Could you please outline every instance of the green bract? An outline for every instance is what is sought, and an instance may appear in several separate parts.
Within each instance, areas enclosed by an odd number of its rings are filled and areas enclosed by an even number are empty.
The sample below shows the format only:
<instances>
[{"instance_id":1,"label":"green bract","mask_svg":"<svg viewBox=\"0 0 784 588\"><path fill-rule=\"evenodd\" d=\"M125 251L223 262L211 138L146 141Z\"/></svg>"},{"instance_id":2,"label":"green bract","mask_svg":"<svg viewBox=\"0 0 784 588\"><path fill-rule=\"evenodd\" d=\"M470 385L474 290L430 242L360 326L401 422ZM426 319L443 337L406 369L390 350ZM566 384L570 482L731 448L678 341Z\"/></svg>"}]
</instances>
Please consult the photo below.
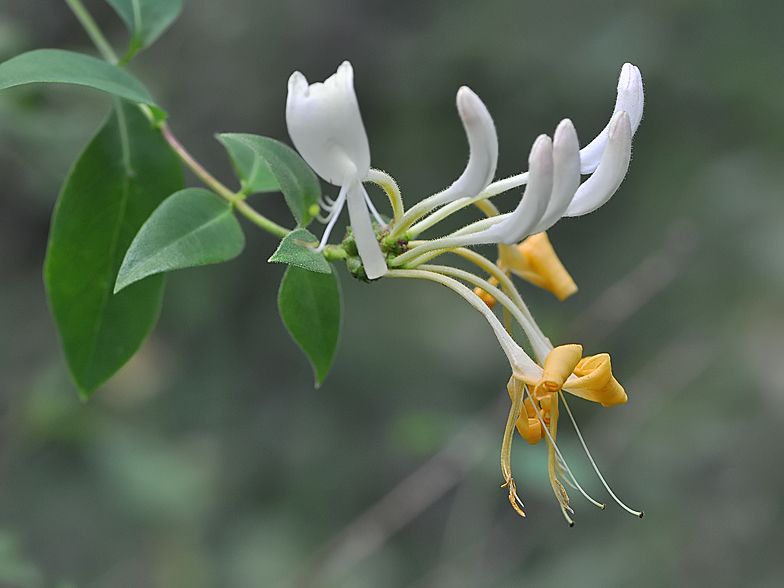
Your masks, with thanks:
<instances>
[{"instance_id":1,"label":"green bract","mask_svg":"<svg viewBox=\"0 0 784 588\"><path fill-rule=\"evenodd\" d=\"M306 245L318 244L317 238L311 233L305 229L298 229L293 231L282 240L274 254L267 261L290 264L314 272L327 274L333 272L330 265L322 253L316 253L313 248Z\"/></svg>"}]
</instances>

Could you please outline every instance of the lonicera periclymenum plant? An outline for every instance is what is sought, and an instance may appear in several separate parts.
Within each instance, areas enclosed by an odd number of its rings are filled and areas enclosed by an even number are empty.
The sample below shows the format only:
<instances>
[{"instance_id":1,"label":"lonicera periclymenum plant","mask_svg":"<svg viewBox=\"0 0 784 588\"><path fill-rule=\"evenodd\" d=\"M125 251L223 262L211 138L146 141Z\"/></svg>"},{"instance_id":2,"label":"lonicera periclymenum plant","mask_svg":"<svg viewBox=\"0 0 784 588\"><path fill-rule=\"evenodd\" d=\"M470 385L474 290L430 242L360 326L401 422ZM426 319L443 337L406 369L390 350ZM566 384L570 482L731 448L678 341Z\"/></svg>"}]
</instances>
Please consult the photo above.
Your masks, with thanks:
<instances>
[{"instance_id":1,"label":"lonicera periclymenum plant","mask_svg":"<svg viewBox=\"0 0 784 588\"><path fill-rule=\"evenodd\" d=\"M463 174L447 188L406 209L397 183L386 173L371 167L370 150L354 88L352 64L345 61L327 81L311 84L297 71L289 78L286 121L295 150L274 139L247 134L219 134L242 186L236 192L219 183L176 139L166 123L167 115L126 67L136 53L151 45L178 16L182 0L107 0L127 24L132 37L125 55L119 58L79 0L66 0L104 58L54 49L38 49L0 63L0 89L40 82L79 84L112 94L114 103L109 117L76 161L64 184L54 211L44 269L45 285L69 369L82 396L87 398L131 358L154 327L160 308L166 271L230 260L244 249L244 237L237 214L282 240L269 261L288 264L278 294L279 311L290 333L312 361L318 386L327 374L337 344L340 321L340 292L333 264L344 261L354 277L367 281L390 278L431 280L453 290L487 319L513 371L508 385L511 407L501 447L501 469L513 508L524 515L511 470L511 445L515 428L531 445L546 440L550 482L565 518L572 523L564 481L601 507L581 489L555 442L561 403L582 442L563 391L606 406L627 402L625 390L612 375L609 354L583 356L581 345L553 346L535 322L511 277L512 273L565 299L578 289L551 246L545 231L563 217L578 217L599 208L617 191L629 167L632 139L643 115L643 87L639 69L626 63L621 70L615 107L606 129L581 149L573 122L564 118L551 137L540 134L530 150L528 172L494 182L499 145L493 120L480 98L466 86L457 92L457 109L468 139L469 159ZM290 228L278 225L250 206L245 198L258 192L281 192L297 225ZM419 235L471 204L484 216L447 235L423 240ZM491 203L492 196L525 185L523 196L514 210L503 214ZM380 215L364 188L366 181L380 185L389 197L391 218ZM329 244L332 228L343 207L347 205L351 227L340 244ZM531 358L511 335L514 322L521 326L534 352ZM203 182L205 188L184 188L183 163ZM339 188L335 200L322 195L318 177ZM496 245L497 262L477 253L472 246ZM306 228L315 217L327 225L320 240ZM476 274L447 264L457 257L476 266ZM618 500L595 469L610 494L624 509L641 516ZM430 263L436 257L448 259L442 264ZM502 308L503 322L492 308Z\"/></svg>"}]
</instances>

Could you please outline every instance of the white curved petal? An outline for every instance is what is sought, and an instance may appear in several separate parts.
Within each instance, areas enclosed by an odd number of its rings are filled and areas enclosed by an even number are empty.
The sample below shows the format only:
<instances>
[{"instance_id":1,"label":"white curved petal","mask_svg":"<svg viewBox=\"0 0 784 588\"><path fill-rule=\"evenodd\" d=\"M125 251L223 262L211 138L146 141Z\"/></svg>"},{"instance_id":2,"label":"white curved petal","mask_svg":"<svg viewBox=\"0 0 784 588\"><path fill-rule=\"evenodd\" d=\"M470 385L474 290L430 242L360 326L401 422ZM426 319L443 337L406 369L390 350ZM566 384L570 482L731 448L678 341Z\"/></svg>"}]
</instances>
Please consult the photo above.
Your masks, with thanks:
<instances>
[{"instance_id":1,"label":"white curved petal","mask_svg":"<svg viewBox=\"0 0 784 588\"><path fill-rule=\"evenodd\" d=\"M568 119L563 119L556 129L553 140L553 187L547 208L543 216L531 233L535 234L548 229L561 218L572 200L580 184L580 167L579 144L576 131L572 122Z\"/></svg>"},{"instance_id":2,"label":"white curved petal","mask_svg":"<svg viewBox=\"0 0 784 588\"><path fill-rule=\"evenodd\" d=\"M350 179L348 187L348 191L346 199L347 203L350 223L359 254L368 278L375 279L382 277L387 271L386 261L376 236L366 202L366 195L364 187L358 179Z\"/></svg>"},{"instance_id":3,"label":"white curved petal","mask_svg":"<svg viewBox=\"0 0 784 588\"><path fill-rule=\"evenodd\" d=\"M516 243L531 234L532 229L537 225L545 212L553 189L553 142L547 135L540 135L534 143L529 156L529 180L522 197L515 210L505 219L489 228L471 235L467 235L466 243L474 244L500 243L509 244Z\"/></svg>"},{"instance_id":4,"label":"white curved petal","mask_svg":"<svg viewBox=\"0 0 784 588\"><path fill-rule=\"evenodd\" d=\"M469 143L469 161L464 171L458 179L444 191L434 196L431 205L435 207L452 201L462 197L473 197L483 190L492 180L494 176L498 157L498 142L496 130L492 119L486 107L476 94L465 85L457 92L457 106Z\"/></svg>"},{"instance_id":5,"label":"white curved petal","mask_svg":"<svg viewBox=\"0 0 784 588\"><path fill-rule=\"evenodd\" d=\"M594 173L578 189L564 216L580 216L595 210L607 202L621 184L627 172L631 156L631 142L632 134L630 118L625 111L619 111L610 122L607 144L600 162Z\"/></svg>"},{"instance_id":6,"label":"white curved petal","mask_svg":"<svg viewBox=\"0 0 784 588\"><path fill-rule=\"evenodd\" d=\"M295 71L289 79L286 109L286 120L290 137L303 158L317 174L330 183L338 186L349 175L357 174L363 179L370 169L370 155L369 146L353 85L353 70L350 62L344 61L335 73L324 81L309 85L304 75Z\"/></svg>"},{"instance_id":7,"label":"white curved petal","mask_svg":"<svg viewBox=\"0 0 784 588\"><path fill-rule=\"evenodd\" d=\"M644 103L643 83L639 69L627 62L622 68L619 79L617 96L612 118L620 111L626 111L629 117L631 126L631 135L633 136L637 129L642 118ZM595 139L580 151L581 165L581 172L585 174L592 173L597 167L604 151L607 141L610 122Z\"/></svg>"}]
</instances>

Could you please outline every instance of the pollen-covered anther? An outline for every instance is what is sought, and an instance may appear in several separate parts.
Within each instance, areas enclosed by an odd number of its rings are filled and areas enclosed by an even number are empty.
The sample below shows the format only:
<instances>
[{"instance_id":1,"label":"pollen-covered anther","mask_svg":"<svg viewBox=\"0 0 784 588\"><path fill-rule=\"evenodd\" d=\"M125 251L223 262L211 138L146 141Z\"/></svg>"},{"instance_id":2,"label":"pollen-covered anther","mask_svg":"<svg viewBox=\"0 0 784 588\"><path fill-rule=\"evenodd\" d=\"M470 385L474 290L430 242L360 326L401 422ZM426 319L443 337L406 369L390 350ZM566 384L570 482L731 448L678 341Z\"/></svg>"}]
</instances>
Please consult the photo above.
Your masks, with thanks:
<instances>
[{"instance_id":1,"label":"pollen-covered anther","mask_svg":"<svg viewBox=\"0 0 784 588\"><path fill-rule=\"evenodd\" d=\"M501 487L509 487L509 500L511 504L514 509L520 516L525 517L525 513L522 509L524 505L522 501L519 497L516 490L516 486L513 478L509 477Z\"/></svg>"}]
</instances>

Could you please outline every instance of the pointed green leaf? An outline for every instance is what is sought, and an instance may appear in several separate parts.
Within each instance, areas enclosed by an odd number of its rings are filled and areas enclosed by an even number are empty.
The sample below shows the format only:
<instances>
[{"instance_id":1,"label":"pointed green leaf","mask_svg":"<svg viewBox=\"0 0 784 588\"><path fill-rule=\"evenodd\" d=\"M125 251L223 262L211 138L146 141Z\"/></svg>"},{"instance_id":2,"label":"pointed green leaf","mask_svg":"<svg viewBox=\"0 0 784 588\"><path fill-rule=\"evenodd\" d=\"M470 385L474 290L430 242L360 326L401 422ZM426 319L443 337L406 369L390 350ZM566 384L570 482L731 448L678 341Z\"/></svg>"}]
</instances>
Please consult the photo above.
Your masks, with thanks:
<instances>
[{"instance_id":1,"label":"pointed green leaf","mask_svg":"<svg viewBox=\"0 0 784 588\"><path fill-rule=\"evenodd\" d=\"M305 227L318 212L321 193L319 181L315 174L296 152L288 146L273 139L249 134L222 134L217 137L226 147L233 160L244 191L247 185L248 193L269 190L269 173L273 177L282 192L291 211L300 226ZM252 160L248 157L248 149L255 155Z\"/></svg>"},{"instance_id":2,"label":"pointed green leaf","mask_svg":"<svg viewBox=\"0 0 784 588\"><path fill-rule=\"evenodd\" d=\"M112 294L119 266L132 239L156 207L170 194L182 188L183 176L179 162L173 152L135 106L118 100L113 113L79 158L66 181L54 211L44 269L47 292L68 365L80 392L86 397L109 378L133 356L156 322L163 290L163 276L154 276L131 286L116 295Z\"/></svg>"},{"instance_id":3,"label":"pointed green leaf","mask_svg":"<svg viewBox=\"0 0 784 588\"><path fill-rule=\"evenodd\" d=\"M280 313L285 325L294 339L309 358L314 367L317 388L326 376L334 356L339 337L341 310L341 300L338 282L334 272L327 274L315 273L290 264L285 273L279 291L278 301Z\"/></svg>"},{"instance_id":4,"label":"pointed green leaf","mask_svg":"<svg viewBox=\"0 0 784 588\"><path fill-rule=\"evenodd\" d=\"M130 31L132 36L130 44L129 53L133 53L150 45L177 19L182 7L182 0L107 0L125 22Z\"/></svg>"},{"instance_id":5,"label":"pointed green leaf","mask_svg":"<svg viewBox=\"0 0 784 588\"><path fill-rule=\"evenodd\" d=\"M307 244L318 244L318 239L306 229L298 229L288 234L281 242L277 249L268 261L289 264L314 272L327 274L332 272L330 264L321 253L316 253L312 246L308 248Z\"/></svg>"},{"instance_id":6,"label":"pointed green leaf","mask_svg":"<svg viewBox=\"0 0 784 588\"><path fill-rule=\"evenodd\" d=\"M26 84L43 82L76 84L97 89L134 102L155 106L154 102L143 84L122 68L87 55L58 49L38 49L18 55L0 64L0 90Z\"/></svg>"},{"instance_id":7,"label":"pointed green leaf","mask_svg":"<svg viewBox=\"0 0 784 588\"><path fill-rule=\"evenodd\" d=\"M245 143L223 135L217 135L218 139L228 151L237 176L240 180L242 192L246 194L280 191L281 189L275 177L264 159L258 156L256 152Z\"/></svg>"},{"instance_id":8,"label":"pointed green leaf","mask_svg":"<svg viewBox=\"0 0 784 588\"><path fill-rule=\"evenodd\" d=\"M115 293L147 276L167 271L227 261L237 256L244 248L244 235L230 205L205 189L189 188L173 194L158 207L140 229L127 251L119 271L114 289Z\"/></svg>"}]
</instances>

